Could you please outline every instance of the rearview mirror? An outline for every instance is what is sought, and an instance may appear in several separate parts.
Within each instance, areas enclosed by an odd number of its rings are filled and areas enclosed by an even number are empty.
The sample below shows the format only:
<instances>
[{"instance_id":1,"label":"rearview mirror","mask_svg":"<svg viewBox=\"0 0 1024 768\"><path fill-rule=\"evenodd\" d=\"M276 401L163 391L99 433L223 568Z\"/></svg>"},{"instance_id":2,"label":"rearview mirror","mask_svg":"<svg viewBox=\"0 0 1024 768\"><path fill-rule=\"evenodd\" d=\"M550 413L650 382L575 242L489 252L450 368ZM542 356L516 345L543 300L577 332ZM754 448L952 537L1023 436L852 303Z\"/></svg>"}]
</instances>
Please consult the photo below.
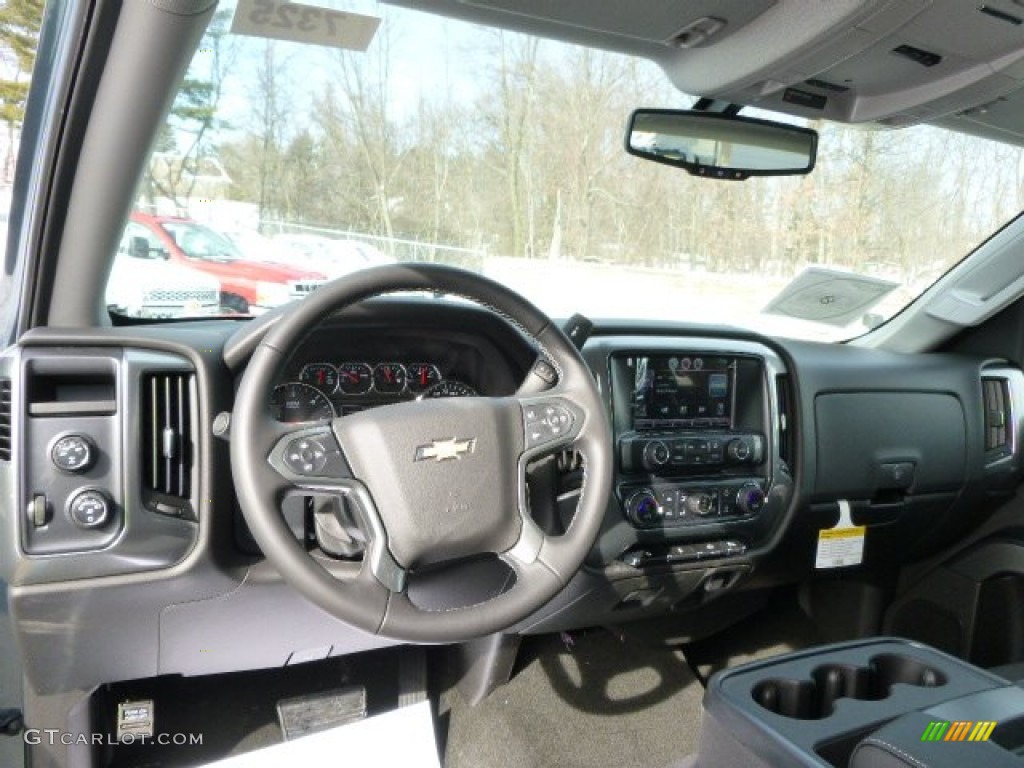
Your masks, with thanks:
<instances>
[{"instance_id":1,"label":"rearview mirror","mask_svg":"<svg viewBox=\"0 0 1024 768\"><path fill-rule=\"evenodd\" d=\"M683 168L693 175L719 179L744 180L751 176L796 175L809 173L814 167L817 145L817 131L782 123L719 113L695 111L642 109L635 111L631 117L626 137L626 149L630 154L664 164Z\"/></svg>"}]
</instances>

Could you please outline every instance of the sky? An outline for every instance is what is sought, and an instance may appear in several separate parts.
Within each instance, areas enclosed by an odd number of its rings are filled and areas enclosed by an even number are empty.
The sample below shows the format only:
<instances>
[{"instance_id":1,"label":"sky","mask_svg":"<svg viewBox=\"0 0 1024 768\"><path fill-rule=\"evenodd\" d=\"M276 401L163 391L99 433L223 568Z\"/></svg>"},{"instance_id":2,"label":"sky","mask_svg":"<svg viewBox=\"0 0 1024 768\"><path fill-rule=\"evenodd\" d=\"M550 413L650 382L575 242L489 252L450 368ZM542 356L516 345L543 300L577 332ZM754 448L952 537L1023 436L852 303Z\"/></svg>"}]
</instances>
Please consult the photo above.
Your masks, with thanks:
<instances>
[{"instance_id":1,"label":"sky","mask_svg":"<svg viewBox=\"0 0 1024 768\"><path fill-rule=\"evenodd\" d=\"M380 53L381 46L390 45L390 64L388 95L393 115L400 120L414 112L423 96L434 97L446 91L457 101L464 103L475 99L480 94L482 83L473 70L452 64L451 52L463 53L480 44L480 28L466 23L446 19L425 13L363 0L341 2L323 2L310 4L382 18L382 23L365 56L373 62ZM275 39L275 55L281 63L279 68L291 84L288 95L296 113L305 113L312 99L323 92L332 77L337 77L337 50ZM225 119L232 125L243 125L250 110L248 98L256 89L258 68L264 55L265 39L245 36L233 36L238 49L238 59L220 107ZM202 71L203 60L198 53L193 65ZM222 8L234 8L234 2L220 4Z\"/></svg>"}]
</instances>

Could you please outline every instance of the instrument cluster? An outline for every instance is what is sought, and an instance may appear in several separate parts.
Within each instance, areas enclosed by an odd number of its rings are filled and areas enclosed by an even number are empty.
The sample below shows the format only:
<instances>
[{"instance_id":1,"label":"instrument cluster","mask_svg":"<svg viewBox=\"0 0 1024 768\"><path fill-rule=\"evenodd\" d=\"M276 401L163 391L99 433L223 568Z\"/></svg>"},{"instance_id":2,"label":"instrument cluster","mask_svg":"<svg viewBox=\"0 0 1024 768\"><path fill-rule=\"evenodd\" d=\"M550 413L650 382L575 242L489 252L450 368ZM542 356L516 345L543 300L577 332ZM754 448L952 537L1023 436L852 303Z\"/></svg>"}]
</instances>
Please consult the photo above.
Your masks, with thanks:
<instances>
[{"instance_id":1,"label":"instrument cluster","mask_svg":"<svg viewBox=\"0 0 1024 768\"><path fill-rule=\"evenodd\" d=\"M317 361L304 364L298 375L298 380L284 383L274 389L271 399L271 410L276 420L289 423L324 420L368 407L411 399L438 397L458 397L475 396L479 393L470 385L456 378L445 376L437 363L415 361L411 362L387 361L378 362L344 361L338 364Z\"/></svg>"}]
</instances>

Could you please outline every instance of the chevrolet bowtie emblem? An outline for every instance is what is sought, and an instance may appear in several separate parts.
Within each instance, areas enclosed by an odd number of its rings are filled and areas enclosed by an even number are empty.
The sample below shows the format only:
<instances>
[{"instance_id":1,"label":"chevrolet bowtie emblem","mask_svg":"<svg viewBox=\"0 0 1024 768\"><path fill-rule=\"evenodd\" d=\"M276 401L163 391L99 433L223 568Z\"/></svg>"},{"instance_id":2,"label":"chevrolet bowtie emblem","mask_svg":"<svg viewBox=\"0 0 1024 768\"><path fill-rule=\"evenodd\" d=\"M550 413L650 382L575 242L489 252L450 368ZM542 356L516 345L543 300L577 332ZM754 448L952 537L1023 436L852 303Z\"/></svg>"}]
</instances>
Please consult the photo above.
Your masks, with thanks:
<instances>
[{"instance_id":1,"label":"chevrolet bowtie emblem","mask_svg":"<svg viewBox=\"0 0 1024 768\"><path fill-rule=\"evenodd\" d=\"M476 439L467 439L461 440L455 437L443 440L435 440L428 444L417 446L414 461L423 461L433 459L438 462L455 459L461 459L463 455L473 453L475 446Z\"/></svg>"}]
</instances>

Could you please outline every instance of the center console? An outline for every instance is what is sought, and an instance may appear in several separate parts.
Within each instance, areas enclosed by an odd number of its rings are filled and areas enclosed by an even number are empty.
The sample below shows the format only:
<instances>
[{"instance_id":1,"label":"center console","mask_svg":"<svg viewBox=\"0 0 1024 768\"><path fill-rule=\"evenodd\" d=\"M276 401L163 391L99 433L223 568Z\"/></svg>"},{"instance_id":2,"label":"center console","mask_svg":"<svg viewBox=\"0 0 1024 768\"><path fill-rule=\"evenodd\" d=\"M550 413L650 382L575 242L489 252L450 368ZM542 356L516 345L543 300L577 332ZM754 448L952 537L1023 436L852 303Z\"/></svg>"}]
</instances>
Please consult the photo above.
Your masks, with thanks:
<instances>
[{"instance_id":1,"label":"center console","mask_svg":"<svg viewBox=\"0 0 1024 768\"><path fill-rule=\"evenodd\" d=\"M617 425L623 427L618 443L622 475L647 475L641 482L624 482L619 489L626 517L638 528L681 527L754 515L764 506L766 477L760 470L766 459L765 438L758 424L742 424L737 401L741 382L749 388L759 378L760 366L754 358L682 352L678 353L618 354L610 359L613 384L626 396L617 398Z\"/></svg>"},{"instance_id":2,"label":"center console","mask_svg":"<svg viewBox=\"0 0 1024 768\"><path fill-rule=\"evenodd\" d=\"M739 340L690 338L619 339L603 351L618 462L615 490L618 513L636 543L621 558L633 567L740 556L766 539L788 499L789 472L784 454L786 422L779 392L785 368L773 351L763 345Z\"/></svg>"},{"instance_id":3,"label":"center console","mask_svg":"<svg viewBox=\"0 0 1024 768\"><path fill-rule=\"evenodd\" d=\"M674 622L678 630L695 638L736 620L761 606L762 592L746 589L761 556L771 552L790 512L794 483L792 473L794 440L789 437L789 373L778 351L755 339L680 334L592 335L582 352L596 378L612 423L616 471L603 526L582 570L562 593L518 631L530 633L667 616L694 617ZM703 610L712 600L718 605L710 612Z\"/></svg>"},{"instance_id":4,"label":"center console","mask_svg":"<svg viewBox=\"0 0 1024 768\"><path fill-rule=\"evenodd\" d=\"M954 766L974 763L987 766L1024 765L1018 753L1024 741L1024 690L1003 678L921 644L895 638L877 638L817 648L749 664L715 674L708 684L696 765L832 766L845 768Z\"/></svg>"}]
</instances>

